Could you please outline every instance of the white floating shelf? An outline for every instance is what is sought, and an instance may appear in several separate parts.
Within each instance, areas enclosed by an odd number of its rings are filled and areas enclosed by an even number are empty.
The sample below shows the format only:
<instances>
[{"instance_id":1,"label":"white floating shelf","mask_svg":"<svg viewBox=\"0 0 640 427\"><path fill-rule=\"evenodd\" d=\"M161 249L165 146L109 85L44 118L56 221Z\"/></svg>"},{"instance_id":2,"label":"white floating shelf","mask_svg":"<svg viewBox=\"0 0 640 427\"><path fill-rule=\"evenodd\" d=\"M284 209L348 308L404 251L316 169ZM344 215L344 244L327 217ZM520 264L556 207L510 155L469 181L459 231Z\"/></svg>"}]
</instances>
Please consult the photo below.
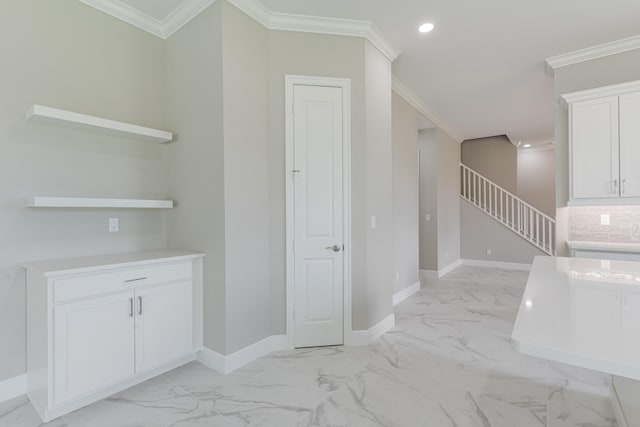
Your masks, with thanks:
<instances>
[{"instance_id":1,"label":"white floating shelf","mask_svg":"<svg viewBox=\"0 0 640 427\"><path fill-rule=\"evenodd\" d=\"M170 200L127 199L93 198L61 197L52 197L36 196L27 199L27 206L35 208L132 208L155 209L168 209L173 208L174 202Z\"/></svg>"},{"instance_id":2,"label":"white floating shelf","mask_svg":"<svg viewBox=\"0 0 640 427\"><path fill-rule=\"evenodd\" d=\"M26 120L56 123L75 128L80 128L104 132L132 138L162 143L168 142L173 140L173 134L170 132L107 119L54 108L35 104L29 108L26 114Z\"/></svg>"}]
</instances>

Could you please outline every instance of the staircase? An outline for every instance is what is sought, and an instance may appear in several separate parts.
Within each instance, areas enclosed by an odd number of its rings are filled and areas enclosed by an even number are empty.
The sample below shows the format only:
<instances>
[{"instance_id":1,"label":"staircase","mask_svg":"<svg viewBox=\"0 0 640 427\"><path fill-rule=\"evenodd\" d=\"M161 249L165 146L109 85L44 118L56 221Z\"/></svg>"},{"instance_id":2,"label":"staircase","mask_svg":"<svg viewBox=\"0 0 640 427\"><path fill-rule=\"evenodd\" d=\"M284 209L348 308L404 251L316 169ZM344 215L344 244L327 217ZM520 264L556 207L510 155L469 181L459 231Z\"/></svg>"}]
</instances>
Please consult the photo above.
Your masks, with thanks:
<instances>
[{"instance_id":1,"label":"staircase","mask_svg":"<svg viewBox=\"0 0 640 427\"><path fill-rule=\"evenodd\" d=\"M515 233L549 255L555 255L555 220L473 170L460 163L461 173L461 197L477 207Z\"/></svg>"}]
</instances>

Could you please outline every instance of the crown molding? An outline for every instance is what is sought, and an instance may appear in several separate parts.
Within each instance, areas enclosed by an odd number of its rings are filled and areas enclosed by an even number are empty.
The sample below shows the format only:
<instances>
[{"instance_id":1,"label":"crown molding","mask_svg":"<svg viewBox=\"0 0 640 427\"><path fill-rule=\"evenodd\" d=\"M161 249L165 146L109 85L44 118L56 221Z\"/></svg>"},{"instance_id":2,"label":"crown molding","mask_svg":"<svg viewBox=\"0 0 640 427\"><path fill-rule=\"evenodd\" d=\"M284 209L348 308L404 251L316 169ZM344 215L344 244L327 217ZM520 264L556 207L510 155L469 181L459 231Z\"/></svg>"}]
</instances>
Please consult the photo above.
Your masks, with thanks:
<instances>
[{"instance_id":1,"label":"crown molding","mask_svg":"<svg viewBox=\"0 0 640 427\"><path fill-rule=\"evenodd\" d=\"M640 91L640 80L618 84L601 87L580 91L560 95L564 101L566 106L575 102L588 100L612 96L622 95L626 93Z\"/></svg>"},{"instance_id":2,"label":"crown molding","mask_svg":"<svg viewBox=\"0 0 640 427\"><path fill-rule=\"evenodd\" d=\"M578 63L592 60L640 48L640 35L598 45L582 49L559 55L547 58L545 60L549 68L553 70L562 67Z\"/></svg>"},{"instance_id":3,"label":"crown molding","mask_svg":"<svg viewBox=\"0 0 640 427\"><path fill-rule=\"evenodd\" d=\"M162 31L161 22L117 0L78 0L82 3L94 8L123 21L159 37L162 37Z\"/></svg>"},{"instance_id":4,"label":"crown molding","mask_svg":"<svg viewBox=\"0 0 640 427\"><path fill-rule=\"evenodd\" d=\"M257 21L265 27L270 28L271 18L273 13L265 6L259 1L253 0L228 0L229 4L230 3L243 12Z\"/></svg>"},{"instance_id":5,"label":"crown molding","mask_svg":"<svg viewBox=\"0 0 640 427\"><path fill-rule=\"evenodd\" d=\"M161 21L147 15L132 7L117 0L78 0L82 3L92 7L163 39L166 39L200 13L207 7L216 1L214 0L191 0L181 3L174 11Z\"/></svg>"},{"instance_id":6,"label":"crown molding","mask_svg":"<svg viewBox=\"0 0 640 427\"><path fill-rule=\"evenodd\" d=\"M372 23L367 21L351 20L272 12L258 1L254 0L227 0L233 5L269 29L274 30L303 32L334 35L361 37L365 38L384 54L392 63L401 53L384 37L379 29Z\"/></svg>"},{"instance_id":7,"label":"crown molding","mask_svg":"<svg viewBox=\"0 0 640 427\"><path fill-rule=\"evenodd\" d=\"M400 52L387 40L379 29L372 22L280 13L272 12L258 0L227 0L233 5L267 28L273 30L292 31L336 35L360 37L366 38L392 62L399 56ZM189 0L182 3L169 15L161 21L147 15L118 0L78 0L81 2L161 38L166 39L217 0Z\"/></svg>"},{"instance_id":8,"label":"crown molding","mask_svg":"<svg viewBox=\"0 0 640 427\"><path fill-rule=\"evenodd\" d=\"M184 2L162 21L164 37L161 37L165 39L169 37L197 16L217 0L189 0L191 1Z\"/></svg>"},{"instance_id":9,"label":"crown molding","mask_svg":"<svg viewBox=\"0 0 640 427\"><path fill-rule=\"evenodd\" d=\"M414 93L394 76L393 75L392 86L392 90L404 99L418 111L428 119L438 128L445 132L457 142L462 143L463 139L458 132L433 113L429 107Z\"/></svg>"}]
</instances>

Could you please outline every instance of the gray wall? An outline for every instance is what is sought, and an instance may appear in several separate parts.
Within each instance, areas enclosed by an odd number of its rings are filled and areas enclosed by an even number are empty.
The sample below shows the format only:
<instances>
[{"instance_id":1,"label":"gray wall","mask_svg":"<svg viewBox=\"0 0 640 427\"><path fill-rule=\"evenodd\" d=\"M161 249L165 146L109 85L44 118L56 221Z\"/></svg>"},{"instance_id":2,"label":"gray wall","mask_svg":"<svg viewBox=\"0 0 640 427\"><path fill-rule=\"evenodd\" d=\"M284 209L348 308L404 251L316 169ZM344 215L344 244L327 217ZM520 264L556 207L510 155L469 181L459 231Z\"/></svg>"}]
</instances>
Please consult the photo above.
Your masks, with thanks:
<instances>
[{"instance_id":1,"label":"gray wall","mask_svg":"<svg viewBox=\"0 0 640 427\"><path fill-rule=\"evenodd\" d=\"M555 200L555 150L552 145L542 148L522 149L518 150L517 161L517 196L536 208L553 218L556 212Z\"/></svg>"},{"instance_id":2,"label":"gray wall","mask_svg":"<svg viewBox=\"0 0 640 427\"><path fill-rule=\"evenodd\" d=\"M517 173L517 148L504 136L491 137L467 140L462 143L461 154L462 163L489 179L510 192L516 195L518 178Z\"/></svg>"},{"instance_id":3,"label":"gray wall","mask_svg":"<svg viewBox=\"0 0 640 427\"><path fill-rule=\"evenodd\" d=\"M357 329L367 329L392 314L393 280L393 239L392 180L392 109L391 94L392 74L390 61L376 48L366 40L365 47L366 126L366 218L377 216L377 229L368 228L366 238L367 263L366 274L368 322L364 327L359 323ZM358 194L362 189L354 186L353 193ZM355 217L357 222L362 221L362 217Z\"/></svg>"},{"instance_id":4,"label":"gray wall","mask_svg":"<svg viewBox=\"0 0 640 427\"><path fill-rule=\"evenodd\" d=\"M0 14L2 65L0 86L0 246L0 381L23 373L25 369L25 309L24 276L18 264L31 260L77 256L165 247L166 239L164 214L158 211L59 209L29 209L24 207L25 198L36 195L102 197L167 198L167 165L164 148L160 145L49 125L26 123L23 117L29 106L36 103L159 128L167 128L165 110L164 41L75 1L4 0ZM108 217L120 217L120 233L107 233Z\"/></svg>"},{"instance_id":5,"label":"gray wall","mask_svg":"<svg viewBox=\"0 0 640 427\"><path fill-rule=\"evenodd\" d=\"M269 254L269 179L267 119L268 95L267 29L226 1L223 4L223 59L224 147L226 299L226 352L232 353L271 335L271 308L268 303L271 297Z\"/></svg>"},{"instance_id":6,"label":"gray wall","mask_svg":"<svg viewBox=\"0 0 640 427\"><path fill-rule=\"evenodd\" d=\"M179 201L179 206L168 214L168 234L170 247L187 248L204 252L206 256L204 263L204 346L222 353L225 349L225 266L224 155L222 111L222 54L221 2L217 2L167 39L167 64L168 112L171 127L178 135L177 141L169 146L170 166L169 170L170 194ZM203 45L197 40L209 40Z\"/></svg>"},{"instance_id":7,"label":"gray wall","mask_svg":"<svg viewBox=\"0 0 640 427\"><path fill-rule=\"evenodd\" d=\"M393 93L392 100L392 128L393 136L392 140L393 176L393 226L394 268L394 292L397 292L419 281L418 277L419 263L419 197L418 150L418 111L398 94Z\"/></svg>"},{"instance_id":8,"label":"gray wall","mask_svg":"<svg viewBox=\"0 0 640 427\"><path fill-rule=\"evenodd\" d=\"M566 208L569 195L568 112L562 105L561 95L567 93L637 80L640 73L640 49L626 52L568 66L557 69L554 74L554 85L556 112L555 129L556 151L556 177L557 229L557 248L560 256L567 253L566 241L568 237L568 221L569 215Z\"/></svg>"},{"instance_id":9,"label":"gray wall","mask_svg":"<svg viewBox=\"0 0 640 427\"><path fill-rule=\"evenodd\" d=\"M438 155L437 166L437 211L438 215L437 230L438 258L438 270L445 268L460 259L460 239L461 235L460 226L460 176L459 167L461 152L461 145L439 128L437 134L438 147L437 151Z\"/></svg>"},{"instance_id":10,"label":"gray wall","mask_svg":"<svg viewBox=\"0 0 640 427\"><path fill-rule=\"evenodd\" d=\"M419 266L420 270L425 270L438 271L438 249L437 238L438 220L437 201L438 141L438 129L432 128L419 131L419 153L420 165L419 170L420 180L419 184L420 188L419 199L420 208L419 213L419 227L420 231L419 238ZM430 220L426 221L426 215L430 215Z\"/></svg>"},{"instance_id":11,"label":"gray wall","mask_svg":"<svg viewBox=\"0 0 640 427\"><path fill-rule=\"evenodd\" d=\"M461 258L466 259L531 264L535 255L547 255L520 237L467 201L461 200L460 212L461 218ZM487 249L491 249L492 254L487 254Z\"/></svg>"},{"instance_id":12,"label":"gray wall","mask_svg":"<svg viewBox=\"0 0 640 427\"><path fill-rule=\"evenodd\" d=\"M170 38L168 42L168 70L170 115L182 143L171 148L171 190L181 202L182 209L171 213L169 223L169 243L173 246L199 249L207 253L205 267L205 346L223 354L229 354L271 335L271 306L264 303L271 298L269 251L268 179L269 175L267 122L268 94L267 29L227 2L217 2Z\"/></svg>"}]
</instances>

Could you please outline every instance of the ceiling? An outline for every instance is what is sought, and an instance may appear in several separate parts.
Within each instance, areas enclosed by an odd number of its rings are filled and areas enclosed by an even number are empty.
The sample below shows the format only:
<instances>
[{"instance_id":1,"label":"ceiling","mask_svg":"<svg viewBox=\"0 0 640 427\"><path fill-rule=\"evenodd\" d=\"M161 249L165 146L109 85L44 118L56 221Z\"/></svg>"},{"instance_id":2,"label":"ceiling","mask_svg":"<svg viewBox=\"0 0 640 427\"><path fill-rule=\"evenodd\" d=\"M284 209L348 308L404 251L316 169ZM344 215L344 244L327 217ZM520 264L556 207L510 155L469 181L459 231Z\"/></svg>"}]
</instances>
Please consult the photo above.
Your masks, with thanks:
<instances>
[{"instance_id":1,"label":"ceiling","mask_svg":"<svg viewBox=\"0 0 640 427\"><path fill-rule=\"evenodd\" d=\"M461 140L505 134L515 143L547 143L554 138L554 111L553 80L546 67L545 58L640 34L640 0L455 0L252 0L260 3L272 12L365 21L372 22L384 36L401 54L393 63L394 76L426 105L435 123L445 123ZM100 2L123 3L159 21L165 19L187 4L204 0L90 0ZM435 23L435 30L426 34L418 33L417 26L426 21Z\"/></svg>"}]
</instances>

